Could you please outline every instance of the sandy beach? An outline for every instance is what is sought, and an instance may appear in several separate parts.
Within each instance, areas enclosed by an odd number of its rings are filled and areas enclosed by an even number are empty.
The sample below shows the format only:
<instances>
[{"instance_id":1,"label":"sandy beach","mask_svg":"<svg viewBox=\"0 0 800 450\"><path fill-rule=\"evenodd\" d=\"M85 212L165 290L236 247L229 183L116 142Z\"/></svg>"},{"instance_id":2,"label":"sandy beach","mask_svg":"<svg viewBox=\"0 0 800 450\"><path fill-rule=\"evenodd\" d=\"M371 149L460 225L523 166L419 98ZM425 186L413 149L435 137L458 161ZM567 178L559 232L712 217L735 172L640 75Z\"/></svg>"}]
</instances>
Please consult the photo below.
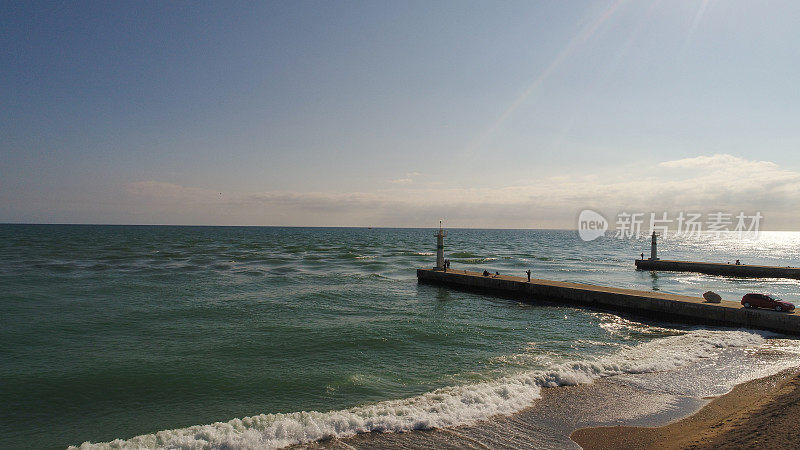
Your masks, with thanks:
<instances>
[{"instance_id":1,"label":"sandy beach","mask_svg":"<svg viewBox=\"0 0 800 450\"><path fill-rule=\"evenodd\" d=\"M661 427L654 428L621 426L586 428L575 431L570 437L584 449L635 449L648 448L671 449L750 448L795 448L800 440L800 423L796 420L800 413L800 371L794 369L771 376L751 381L737 386L729 393L714 399L694 415Z\"/></svg>"}]
</instances>

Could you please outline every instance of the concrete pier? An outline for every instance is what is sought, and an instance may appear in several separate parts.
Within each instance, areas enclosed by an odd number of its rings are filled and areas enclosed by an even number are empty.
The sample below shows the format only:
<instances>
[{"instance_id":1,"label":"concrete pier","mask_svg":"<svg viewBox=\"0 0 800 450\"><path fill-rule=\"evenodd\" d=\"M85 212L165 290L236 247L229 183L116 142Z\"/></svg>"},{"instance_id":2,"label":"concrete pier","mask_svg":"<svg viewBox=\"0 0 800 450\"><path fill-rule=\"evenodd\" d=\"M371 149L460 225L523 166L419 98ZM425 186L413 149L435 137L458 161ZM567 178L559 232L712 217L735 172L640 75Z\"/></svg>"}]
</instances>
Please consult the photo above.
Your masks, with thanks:
<instances>
[{"instance_id":1,"label":"concrete pier","mask_svg":"<svg viewBox=\"0 0 800 450\"><path fill-rule=\"evenodd\" d=\"M607 310L629 312L661 319L729 326L771 330L783 333L800 335L800 314L779 312L762 309L746 309L737 301L723 301L719 304L707 303L702 298L649 291L634 290L546 280L533 279L528 283L524 277L504 276L484 276L480 273L455 270L442 271L430 269L416 269L419 283L439 284L465 290L511 297L530 302L538 300L593 307Z\"/></svg>"},{"instance_id":2,"label":"concrete pier","mask_svg":"<svg viewBox=\"0 0 800 450\"><path fill-rule=\"evenodd\" d=\"M726 264L669 260L637 259L634 266L639 270L678 271L695 272L716 275L724 275L740 277L761 278L785 278L800 279L800 268L770 266Z\"/></svg>"}]
</instances>

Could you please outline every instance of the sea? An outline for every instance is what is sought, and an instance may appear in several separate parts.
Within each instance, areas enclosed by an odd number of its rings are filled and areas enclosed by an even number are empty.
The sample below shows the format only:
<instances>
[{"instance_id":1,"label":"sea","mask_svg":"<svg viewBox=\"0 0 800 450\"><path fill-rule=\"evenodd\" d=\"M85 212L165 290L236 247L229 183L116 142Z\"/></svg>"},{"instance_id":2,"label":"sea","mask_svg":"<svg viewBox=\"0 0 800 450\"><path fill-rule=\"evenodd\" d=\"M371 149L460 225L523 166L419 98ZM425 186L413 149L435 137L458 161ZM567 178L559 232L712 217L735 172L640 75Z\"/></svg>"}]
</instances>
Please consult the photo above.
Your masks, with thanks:
<instances>
[{"instance_id":1,"label":"sea","mask_svg":"<svg viewBox=\"0 0 800 450\"><path fill-rule=\"evenodd\" d=\"M681 324L560 305L539 298L527 303L417 283L415 269L435 265L435 229L54 225L0 224L0 448L279 448L288 446L318 448L515 448L578 448L568 437L577 427L607 424L659 424L688 414L740 383L800 365L800 344L796 338L763 331ZM799 303L799 280L736 278L677 272L635 271L634 260L650 250L650 237L619 239L611 233L587 243L570 230L450 229L444 248L453 268L523 276L530 268L532 277L699 296L709 289L734 302L747 292L768 292ZM732 233L661 237L659 255L670 259L800 266L800 232L762 232L757 239L743 239Z\"/></svg>"}]
</instances>

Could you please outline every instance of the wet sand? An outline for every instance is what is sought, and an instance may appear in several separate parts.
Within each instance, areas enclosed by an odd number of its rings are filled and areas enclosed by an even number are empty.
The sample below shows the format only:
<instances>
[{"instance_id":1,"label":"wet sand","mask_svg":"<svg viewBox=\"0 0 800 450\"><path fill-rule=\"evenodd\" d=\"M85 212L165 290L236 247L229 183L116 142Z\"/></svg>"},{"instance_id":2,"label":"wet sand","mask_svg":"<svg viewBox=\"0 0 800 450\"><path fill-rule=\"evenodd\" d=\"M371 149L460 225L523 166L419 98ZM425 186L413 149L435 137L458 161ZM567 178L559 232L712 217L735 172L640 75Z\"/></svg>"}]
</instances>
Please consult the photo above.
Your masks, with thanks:
<instances>
[{"instance_id":1,"label":"wet sand","mask_svg":"<svg viewBox=\"0 0 800 450\"><path fill-rule=\"evenodd\" d=\"M654 428L623 426L586 428L575 431L571 438L585 449L638 449L642 448L675 449L750 448L797 448L800 438L800 373L796 368L778 374L748 382L735 387L731 392L713 400L694 415L665 426Z\"/></svg>"}]
</instances>

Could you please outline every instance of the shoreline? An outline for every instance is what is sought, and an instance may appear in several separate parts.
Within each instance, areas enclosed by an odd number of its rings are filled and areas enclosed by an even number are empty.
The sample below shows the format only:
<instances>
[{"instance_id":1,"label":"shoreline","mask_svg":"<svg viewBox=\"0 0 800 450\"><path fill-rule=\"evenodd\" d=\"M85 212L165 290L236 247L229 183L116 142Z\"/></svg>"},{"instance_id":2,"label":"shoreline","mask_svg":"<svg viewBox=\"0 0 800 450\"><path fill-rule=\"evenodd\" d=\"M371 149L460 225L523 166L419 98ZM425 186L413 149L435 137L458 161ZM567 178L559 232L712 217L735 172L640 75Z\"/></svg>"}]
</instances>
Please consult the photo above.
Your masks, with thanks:
<instances>
[{"instance_id":1,"label":"shoreline","mask_svg":"<svg viewBox=\"0 0 800 450\"><path fill-rule=\"evenodd\" d=\"M800 415L800 367L792 367L771 375L747 381L718 396L701 398L640 389L624 380L611 378L597 380L593 383L542 389L542 397L529 408L508 416L496 416L472 425L385 433L378 432L362 433L353 436L292 445L287 448L321 449L487 448L595 449L684 448L718 448L722 447L749 448L760 445L770 448L792 448L792 443L800 441L800 425L791 421ZM741 425L751 417L765 408L768 412L762 421ZM777 419L782 430L777 434L763 423Z\"/></svg>"},{"instance_id":2,"label":"shoreline","mask_svg":"<svg viewBox=\"0 0 800 450\"><path fill-rule=\"evenodd\" d=\"M738 448L753 448L760 445L769 448L792 448L800 439L800 424L794 419L800 415L800 368L791 368L776 374L739 384L726 394L716 397L694 414L659 427L607 426L582 428L573 432L569 438L586 450L601 449L624 449L653 448L668 449L733 447Z\"/></svg>"}]
</instances>

